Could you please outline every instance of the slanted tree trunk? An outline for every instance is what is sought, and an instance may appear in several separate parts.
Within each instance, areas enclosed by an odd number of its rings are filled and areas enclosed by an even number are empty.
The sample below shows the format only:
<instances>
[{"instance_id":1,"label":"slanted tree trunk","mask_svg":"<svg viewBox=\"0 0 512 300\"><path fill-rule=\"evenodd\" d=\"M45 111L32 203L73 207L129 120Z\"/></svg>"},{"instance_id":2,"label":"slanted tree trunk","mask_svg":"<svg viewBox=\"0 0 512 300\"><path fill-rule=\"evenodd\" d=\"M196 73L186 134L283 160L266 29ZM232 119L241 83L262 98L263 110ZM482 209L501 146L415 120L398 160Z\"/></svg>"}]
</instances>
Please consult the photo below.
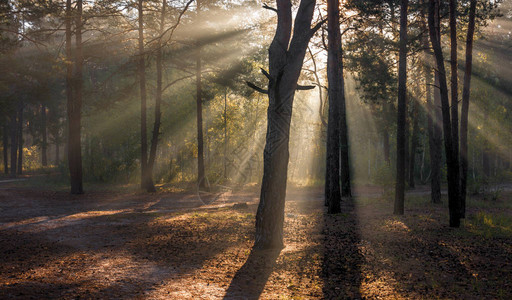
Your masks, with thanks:
<instances>
[{"instance_id":1,"label":"slanted tree trunk","mask_svg":"<svg viewBox=\"0 0 512 300\"><path fill-rule=\"evenodd\" d=\"M472 66L472 60L473 40L475 25L476 0L471 0L470 5L468 28L466 42L466 62L464 79L461 114L460 135L460 145L461 167L461 185L460 189L461 199L461 218L465 218L466 203L467 185L468 163L468 123L469 107L470 89Z\"/></svg>"},{"instance_id":2,"label":"slanted tree trunk","mask_svg":"<svg viewBox=\"0 0 512 300\"><path fill-rule=\"evenodd\" d=\"M42 103L41 106L41 131L42 139L41 150L42 166L46 167L47 165L47 126L46 111L46 107L44 103Z\"/></svg>"},{"instance_id":3,"label":"slanted tree trunk","mask_svg":"<svg viewBox=\"0 0 512 300\"><path fill-rule=\"evenodd\" d=\"M4 174L9 174L8 159L9 133L9 129L7 117L6 116L3 126L3 156L4 170Z\"/></svg>"},{"instance_id":4,"label":"slanted tree trunk","mask_svg":"<svg viewBox=\"0 0 512 300\"><path fill-rule=\"evenodd\" d=\"M283 230L285 199L289 153L289 134L293 100L308 43L316 29L310 29L315 4L315 0L301 0L296 16L292 34L292 6L290 0L276 0L277 6L278 23L275 35L269 49L269 75L268 94L269 100L266 142L264 153L264 165L260 199L256 217L255 248L281 248L283 244Z\"/></svg>"},{"instance_id":5,"label":"slanted tree trunk","mask_svg":"<svg viewBox=\"0 0 512 300\"><path fill-rule=\"evenodd\" d=\"M395 194L394 214L403 215L404 213L405 176L405 151L406 109L406 91L407 71L406 67L407 59L407 18L408 0L401 0L400 15L400 31L399 54L398 87L397 129L397 168Z\"/></svg>"},{"instance_id":6,"label":"slanted tree trunk","mask_svg":"<svg viewBox=\"0 0 512 300\"><path fill-rule=\"evenodd\" d=\"M435 27L435 23L434 19L436 4L439 0L430 0L428 21L430 38L436 59L436 64L439 75L439 83L441 99L441 106L442 112L444 140L448 174L447 173L450 218L450 227L460 227L459 188L459 177L458 158L457 160L458 152L454 149L457 149L453 143L453 139L448 92L444 62L444 60L439 36Z\"/></svg>"},{"instance_id":7,"label":"slanted tree trunk","mask_svg":"<svg viewBox=\"0 0 512 300\"><path fill-rule=\"evenodd\" d=\"M339 213L341 210L340 161L341 131L341 102L342 92L341 65L341 39L339 25L339 0L327 0L328 27L328 62L327 66L328 84L329 113L328 117L326 167L326 196L328 207L328 213Z\"/></svg>"},{"instance_id":8,"label":"slanted tree trunk","mask_svg":"<svg viewBox=\"0 0 512 300\"><path fill-rule=\"evenodd\" d=\"M202 70L201 61L201 42L197 40L196 49L196 100L197 130L198 152L198 174L197 183L199 188L206 188L205 176L204 153L203 121L202 112L202 89L201 74ZM200 11L200 1L196 1L197 9L197 18L199 21Z\"/></svg>"},{"instance_id":9,"label":"slanted tree trunk","mask_svg":"<svg viewBox=\"0 0 512 300\"><path fill-rule=\"evenodd\" d=\"M17 140L18 142L18 155L17 170L17 174L20 175L23 173L23 120L23 116L24 106L23 102L20 102L18 110L17 134L18 136Z\"/></svg>"}]
</instances>

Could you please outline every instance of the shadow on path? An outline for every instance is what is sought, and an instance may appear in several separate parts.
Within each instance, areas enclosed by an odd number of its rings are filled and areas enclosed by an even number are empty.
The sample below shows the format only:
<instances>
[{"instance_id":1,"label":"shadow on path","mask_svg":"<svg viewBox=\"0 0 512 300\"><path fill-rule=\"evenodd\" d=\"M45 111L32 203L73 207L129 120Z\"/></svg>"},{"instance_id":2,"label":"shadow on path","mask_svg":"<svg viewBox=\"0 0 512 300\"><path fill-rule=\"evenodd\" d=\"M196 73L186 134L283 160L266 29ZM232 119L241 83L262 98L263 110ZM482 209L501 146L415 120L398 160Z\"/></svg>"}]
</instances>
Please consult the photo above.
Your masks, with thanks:
<instances>
[{"instance_id":1,"label":"shadow on path","mask_svg":"<svg viewBox=\"0 0 512 300\"><path fill-rule=\"evenodd\" d=\"M342 213L334 215L324 214L324 235L322 277L324 284L323 289L324 299L360 299L361 273L361 266L363 262L363 257L358 247L361 240L358 224L357 214L352 202L346 203L350 200L343 200L342 205Z\"/></svg>"},{"instance_id":2,"label":"shadow on path","mask_svg":"<svg viewBox=\"0 0 512 300\"><path fill-rule=\"evenodd\" d=\"M224 299L258 299L260 296L265 286L268 279L274 268L276 260L281 251L280 249L270 250L262 250L252 249L250 255L245 263L237 272L233 278L225 294Z\"/></svg>"}]
</instances>

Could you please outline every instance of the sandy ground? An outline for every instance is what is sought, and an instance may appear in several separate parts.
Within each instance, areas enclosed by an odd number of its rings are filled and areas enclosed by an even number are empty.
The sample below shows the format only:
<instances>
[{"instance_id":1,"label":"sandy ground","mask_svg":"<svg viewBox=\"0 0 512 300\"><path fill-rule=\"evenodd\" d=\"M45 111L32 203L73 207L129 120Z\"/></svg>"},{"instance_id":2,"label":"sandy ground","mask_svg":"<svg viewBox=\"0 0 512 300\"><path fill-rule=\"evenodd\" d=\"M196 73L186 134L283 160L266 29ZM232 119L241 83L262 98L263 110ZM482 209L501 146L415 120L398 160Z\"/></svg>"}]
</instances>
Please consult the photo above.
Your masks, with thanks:
<instances>
[{"instance_id":1,"label":"sandy ground","mask_svg":"<svg viewBox=\"0 0 512 300\"><path fill-rule=\"evenodd\" d=\"M64 192L42 191L16 188L2 188L0 194L0 298L37 299L259 299L373 299L450 298L476 299L483 298L512 299L512 234L503 226L487 231L468 222L462 229L455 230L447 227L446 207L426 205L407 210L404 217L390 215L391 203L359 200L356 204L344 203L342 214L331 216L325 214L320 188L295 190L288 193L285 223L286 247L280 251L251 251L254 231L254 219L258 196L256 190L197 195L193 193L158 193L150 195L138 193L94 192L74 197ZM482 209L470 209L468 220L481 213ZM512 214L508 209L498 213Z\"/></svg>"}]
</instances>

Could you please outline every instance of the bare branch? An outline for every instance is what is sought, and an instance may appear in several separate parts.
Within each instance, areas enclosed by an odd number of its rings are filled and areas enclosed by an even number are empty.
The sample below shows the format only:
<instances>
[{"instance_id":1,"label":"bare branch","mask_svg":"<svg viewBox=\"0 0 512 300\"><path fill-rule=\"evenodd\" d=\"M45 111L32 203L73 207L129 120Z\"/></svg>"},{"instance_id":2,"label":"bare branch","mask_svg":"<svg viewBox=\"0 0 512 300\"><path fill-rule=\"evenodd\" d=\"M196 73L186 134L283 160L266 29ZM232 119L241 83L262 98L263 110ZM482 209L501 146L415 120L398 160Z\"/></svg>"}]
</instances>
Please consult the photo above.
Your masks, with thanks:
<instances>
[{"instance_id":1,"label":"bare branch","mask_svg":"<svg viewBox=\"0 0 512 300\"><path fill-rule=\"evenodd\" d=\"M163 93L167 88L168 88L177 83L180 81L196 76L194 75L188 75L190 76L185 76L177 79L171 82L165 86L162 90Z\"/></svg>"},{"instance_id":2,"label":"bare branch","mask_svg":"<svg viewBox=\"0 0 512 300\"><path fill-rule=\"evenodd\" d=\"M305 86L299 85L298 84L296 90L310 90L315 88L315 86L309 85Z\"/></svg>"},{"instance_id":3,"label":"bare branch","mask_svg":"<svg viewBox=\"0 0 512 300\"><path fill-rule=\"evenodd\" d=\"M322 25L326 22L327 22L327 18L324 19L319 22L312 28L311 29L311 35L313 35L317 30L321 28Z\"/></svg>"},{"instance_id":4,"label":"bare branch","mask_svg":"<svg viewBox=\"0 0 512 300\"><path fill-rule=\"evenodd\" d=\"M269 6L266 4L265 3L262 7L266 9L271 10L277 13L277 9Z\"/></svg>"},{"instance_id":5,"label":"bare branch","mask_svg":"<svg viewBox=\"0 0 512 300\"><path fill-rule=\"evenodd\" d=\"M251 88L259 92L264 94L268 94L268 90L263 89L248 81L246 81L246 84Z\"/></svg>"},{"instance_id":6,"label":"bare branch","mask_svg":"<svg viewBox=\"0 0 512 300\"><path fill-rule=\"evenodd\" d=\"M272 77L270 75L267 71L262 68L260 68L261 72L266 76L269 81L273 81Z\"/></svg>"}]
</instances>

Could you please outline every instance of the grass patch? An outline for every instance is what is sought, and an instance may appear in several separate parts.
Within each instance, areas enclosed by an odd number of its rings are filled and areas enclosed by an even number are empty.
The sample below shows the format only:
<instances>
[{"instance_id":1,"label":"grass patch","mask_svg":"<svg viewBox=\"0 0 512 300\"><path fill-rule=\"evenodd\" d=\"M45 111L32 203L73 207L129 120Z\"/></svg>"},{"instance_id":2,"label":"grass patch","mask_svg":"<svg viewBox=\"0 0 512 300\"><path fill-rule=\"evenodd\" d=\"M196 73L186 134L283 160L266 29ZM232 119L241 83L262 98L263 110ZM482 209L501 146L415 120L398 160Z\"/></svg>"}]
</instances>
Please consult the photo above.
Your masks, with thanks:
<instances>
[{"instance_id":1,"label":"grass patch","mask_svg":"<svg viewBox=\"0 0 512 300\"><path fill-rule=\"evenodd\" d=\"M469 217L466 223L466 227L467 227L469 231L475 234L483 236L487 238L493 238L497 237L502 238L508 238L512 237L512 216L500 213L501 214L494 214L482 211L481 211L476 214Z\"/></svg>"}]
</instances>

